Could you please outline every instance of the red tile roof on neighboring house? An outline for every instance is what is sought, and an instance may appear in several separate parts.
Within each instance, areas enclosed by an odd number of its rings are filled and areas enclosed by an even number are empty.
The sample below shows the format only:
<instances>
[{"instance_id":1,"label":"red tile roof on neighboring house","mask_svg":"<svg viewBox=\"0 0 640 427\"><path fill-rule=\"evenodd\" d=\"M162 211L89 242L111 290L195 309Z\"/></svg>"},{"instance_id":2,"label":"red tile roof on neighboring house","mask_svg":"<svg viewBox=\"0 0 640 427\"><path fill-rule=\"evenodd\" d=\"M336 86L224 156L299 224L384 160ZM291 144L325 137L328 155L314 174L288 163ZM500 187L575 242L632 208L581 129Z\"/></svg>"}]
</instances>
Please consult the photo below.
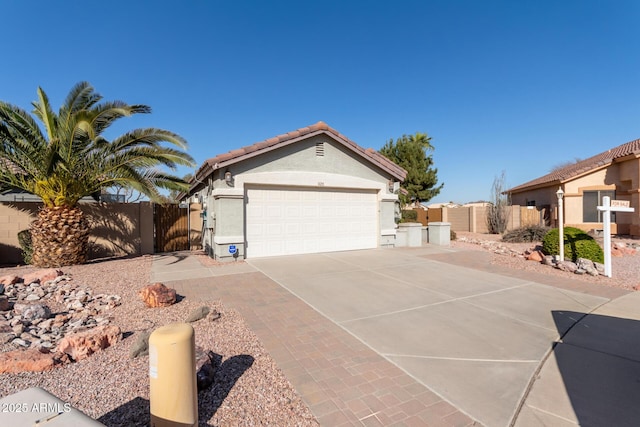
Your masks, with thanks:
<instances>
[{"instance_id":1,"label":"red tile roof on neighboring house","mask_svg":"<svg viewBox=\"0 0 640 427\"><path fill-rule=\"evenodd\" d=\"M267 139L263 141L218 155L205 161L195 174L193 187L204 180L215 170L287 145L323 133L328 135L349 149L390 174L395 178L401 181L405 178L407 173L405 170L371 148L365 149L360 146L320 120L315 124Z\"/></svg>"},{"instance_id":2,"label":"red tile roof on neighboring house","mask_svg":"<svg viewBox=\"0 0 640 427\"><path fill-rule=\"evenodd\" d=\"M607 166L617 159L633 155L640 158L640 139L637 139L578 162L561 168L541 177L507 190L506 193L516 193L539 187L544 187L556 183L561 183L585 174Z\"/></svg>"}]
</instances>

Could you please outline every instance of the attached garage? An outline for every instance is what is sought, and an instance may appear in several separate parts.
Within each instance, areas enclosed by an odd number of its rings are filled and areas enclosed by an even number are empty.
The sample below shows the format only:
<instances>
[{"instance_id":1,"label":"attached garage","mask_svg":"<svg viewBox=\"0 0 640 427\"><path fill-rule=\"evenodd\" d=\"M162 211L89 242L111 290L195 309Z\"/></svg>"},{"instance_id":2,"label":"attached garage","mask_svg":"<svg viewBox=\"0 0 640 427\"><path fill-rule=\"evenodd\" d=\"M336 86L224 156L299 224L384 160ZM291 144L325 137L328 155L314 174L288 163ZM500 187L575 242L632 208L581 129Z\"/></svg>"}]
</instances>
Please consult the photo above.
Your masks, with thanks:
<instances>
[{"instance_id":1,"label":"attached garage","mask_svg":"<svg viewBox=\"0 0 640 427\"><path fill-rule=\"evenodd\" d=\"M377 248L378 243L378 203L376 191L345 189L279 187L246 188L246 253L249 258L284 255Z\"/></svg>"},{"instance_id":2,"label":"attached garage","mask_svg":"<svg viewBox=\"0 0 640 427\"><path fill-rule=\"evenodd\" d=\"M203 210L202 227L202 245L211 257L222 260L366 249L394 245L396 232L395 220L399 212L397 189L406 175L405 171L372 149L364 149L324 123L319 123L211 158L200 167L193 178L189 194L191 201L201 201Z\"/></svg>"}]
</instances>

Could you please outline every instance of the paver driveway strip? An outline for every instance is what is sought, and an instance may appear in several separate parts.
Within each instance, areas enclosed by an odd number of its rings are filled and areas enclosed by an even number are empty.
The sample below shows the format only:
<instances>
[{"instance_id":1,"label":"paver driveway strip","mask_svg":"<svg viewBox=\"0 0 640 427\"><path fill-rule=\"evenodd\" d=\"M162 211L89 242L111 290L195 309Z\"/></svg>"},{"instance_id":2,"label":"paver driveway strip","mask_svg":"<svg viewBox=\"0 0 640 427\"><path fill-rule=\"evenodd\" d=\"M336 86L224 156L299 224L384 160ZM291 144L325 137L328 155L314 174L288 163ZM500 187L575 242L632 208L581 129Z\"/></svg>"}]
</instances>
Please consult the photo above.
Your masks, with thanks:
<instances>
[{"instance_id":1,"label":"paver driveway strip","mask_svg":"<svg viewBox=\"0 0 640 427\"><path fill-rule=\"evenodd\" d=\"M486 426L509 426L528 387L531 377L556 340L581 317L574 313L587 313L605 303L608 299L539 284L519 278L508 277L431 260L423 256L443 250L427 246L419 251L406 249L358 251L259 259L248 261L254 266L432 390ZM319 268L331 264L331 269Z\"/></svg>"}]
</instances>

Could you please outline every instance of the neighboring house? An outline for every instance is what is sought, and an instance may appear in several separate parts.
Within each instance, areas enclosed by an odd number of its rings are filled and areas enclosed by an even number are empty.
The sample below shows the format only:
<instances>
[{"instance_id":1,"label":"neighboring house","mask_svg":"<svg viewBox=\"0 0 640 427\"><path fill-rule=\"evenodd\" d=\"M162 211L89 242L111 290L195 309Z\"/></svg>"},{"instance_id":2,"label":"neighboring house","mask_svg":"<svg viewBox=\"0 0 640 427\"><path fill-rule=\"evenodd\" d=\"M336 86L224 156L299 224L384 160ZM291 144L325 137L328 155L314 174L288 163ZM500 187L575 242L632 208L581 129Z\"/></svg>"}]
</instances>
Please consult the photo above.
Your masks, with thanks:
<instances>
[{"instance_id":1,"label":"neighboring house","mask_svg":"<svg viewBox=\"0 0 640 427\"><path fill-rule=\"evenodd\" d=\"M450 201L452 202L440 203L434 203L427 205L427 209L431 209L450 208L456 208L461 206L460 204Z\"/></svg>"},{"instance_id":2,"label":"neighboring house","mask_svg":"<svg viewBox=\"0 0 640 427\"><path fill-rule=\"evenodd\" d=\"M512 204L517 205L541 207L548 206L554 212L555 226L557 226L557 213L558 201L556 193L560 187L564 192L564 222L566 226L574 226L587 231L593 229L603 229L602 214L596 207L602 205L602 198L607 195L612 199L629 201L635 212L631 213L619 212L612 216L612 233L640 236L640 139L632 141L571 165L561 168L541 177L505 191L511 196Z\"/></svg>"},{"instance_id":3,"label":"neighboring house","mask_svg":"<svg viewBox=\"0 0 640 427\"><path fill-rule=\"evenodd\" d=\"M223 260L281 255L338 251L393 246L395 242L399 183L405 179L406 171L372 149L364 149L324 123L319 123L214 157L203 163L192 180L188 196L203 203L203 246L210 256Z\"/></svg>"},{"instance_id":4,"label":"neighboring house","mask_svg":"<svg viewBox=\"0 0 640 427\"><path fill-rule=\"evenodd\" d=\"M487 207L491 205L492 205L492 203L487 201L476 201L474 202L469 202L462 205L462 207Z\"/></svg>"}]
</instances>

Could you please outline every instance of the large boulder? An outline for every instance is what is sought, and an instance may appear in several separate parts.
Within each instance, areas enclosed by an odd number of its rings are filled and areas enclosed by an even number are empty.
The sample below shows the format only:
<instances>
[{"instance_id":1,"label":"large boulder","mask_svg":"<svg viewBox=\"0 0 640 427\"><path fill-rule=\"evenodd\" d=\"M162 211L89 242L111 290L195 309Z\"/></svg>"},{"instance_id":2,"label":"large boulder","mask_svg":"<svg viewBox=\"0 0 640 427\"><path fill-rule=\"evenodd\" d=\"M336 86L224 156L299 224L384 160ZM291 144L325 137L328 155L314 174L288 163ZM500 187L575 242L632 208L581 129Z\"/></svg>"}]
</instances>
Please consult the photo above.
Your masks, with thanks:
<instances>
[{"instance_id":1,"label":"large boulder","mask_svg":"<svg viewBox=\"0 0 640 427\"><path fill-rule=\"evenodd\" d=\"M122 339L122 333L119 327L115 325L100 326L84 331L68 335L61 339L58 343L56 350L58 352L65 353L71 357L74 361L77 361L85 359L94 353L113 345Z\"/></svg>"},{"instance_id":2,"label":"large boulder","mask_svg":"<svg viewBox=\"0 0 640 427\"><path fill-rule=\"evenodd\" d=\"M141 289L138 293L143 302L149 307L153 308L156 307L165 307L174 304L176 300L176 293L175 289L169 288L161 283L155 283Z\"/></svg>"}]
</instances>

